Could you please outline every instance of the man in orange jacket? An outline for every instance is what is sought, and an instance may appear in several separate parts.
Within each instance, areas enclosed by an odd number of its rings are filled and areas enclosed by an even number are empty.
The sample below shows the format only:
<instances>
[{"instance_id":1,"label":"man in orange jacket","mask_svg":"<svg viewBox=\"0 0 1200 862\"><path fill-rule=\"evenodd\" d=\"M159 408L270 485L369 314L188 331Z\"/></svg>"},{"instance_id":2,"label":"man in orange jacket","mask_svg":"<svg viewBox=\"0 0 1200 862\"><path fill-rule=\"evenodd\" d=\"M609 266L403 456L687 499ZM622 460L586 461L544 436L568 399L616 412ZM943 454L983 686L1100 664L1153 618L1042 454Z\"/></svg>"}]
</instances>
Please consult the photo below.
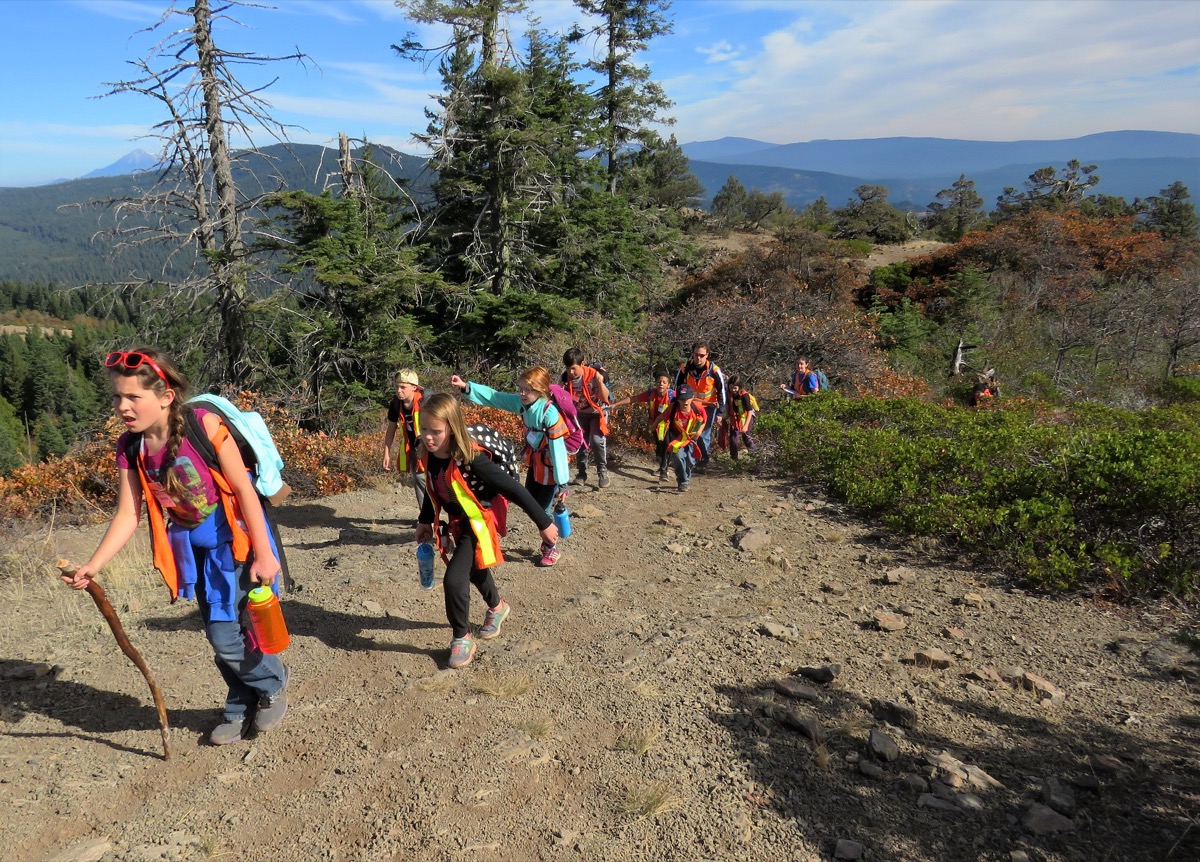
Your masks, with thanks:
<instances>
[{"instance_id":1,"label":"man in orange jacket","mask_svg":"<svg viewBox=\"0 0 1200 862\"><path fill-rule=\"evenodd\" d=\"M699 440L701 452L694 472L701 473L706 471L710 458L713 429L720 416L726 411L727 391L724 374L718 366L711 361L709 344L705 341L697 341L692 345L690 361L680 366L676 375L673 388L678 392L686 385L694 392L695 401L704 408L707 419Z\"/></svg>"}]
</instances>

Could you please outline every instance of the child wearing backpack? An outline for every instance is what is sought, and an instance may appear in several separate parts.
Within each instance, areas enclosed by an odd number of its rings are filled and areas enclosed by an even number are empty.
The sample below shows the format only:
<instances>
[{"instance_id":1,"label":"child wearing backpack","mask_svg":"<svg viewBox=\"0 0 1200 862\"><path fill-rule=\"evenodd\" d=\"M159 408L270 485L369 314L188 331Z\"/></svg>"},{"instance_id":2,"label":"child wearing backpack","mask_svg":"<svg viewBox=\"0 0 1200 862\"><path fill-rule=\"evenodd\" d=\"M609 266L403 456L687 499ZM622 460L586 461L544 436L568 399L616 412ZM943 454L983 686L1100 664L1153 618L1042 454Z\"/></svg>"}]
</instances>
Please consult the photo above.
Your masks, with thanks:
<instances>
[{"instance_id":1,"label":"child wearing backpack","mask_svg":"<svg viewBox=\"0 0 1200 862\"><path fill-rule=\"evenodd\" d=\"M728 378L730 411L726 421L726 436L731 459L735 461L739 459L740 446L751 452L755 451L755 444L751 433L758 414L758 403L749 391L742 388L738 376L732 375Z\"/></svg>"},{"instance_id":2,"label":"child wearing backpack","mask_svg":"<svg viewBox=\"0 0 1200 862\"><path fill-rule=\"evenodd\" d=\"M611 396L605 377L606 372L597 364L585 364L583 351L579 348L570 348L563 355L564 371L560 379L568 389L575 405L580 425L583 429L587 446L591 448L596 466L598 486L601 490L610 486L607 462L607 412ZM571 484L582 485L587 483L587 469L589 461L588 448L580 448L577 457L578 472Z\"/></svg>"},{"instance_id":3,"label":"child wearing backpack","mask_svg":"<svg viewBox=\"0 0 1200 862\"><path fill-rule=\"evenodd\" d=\"M218 415L198 407L194 411L217 453L219 469L211 469L186 434L188 383L168 356L150 347L109 353L105 361L112 387L114 411L127 428L117 441L118 497L116 512L91 559L62 579L73 588L82 590L134 535L145 500L151 532L154 563L170 590L172 603L180 596L197 600L217 667L228 687L222 722L211 731L209 739L214 746L233 743L253 732L264 733L280 725L287 711L288 670L277 656L261 653L243 621L248 591L255 582L277 589L280 566L259 499L238 448Z\"/></svg>"},{"instance_id":4,"label":"child wearing backpack","mask_svg":"<svg viewBox=\"0 0 1200 862\"><path fill-rule=\"evenodd\" d=\"M540 503L470 437L457 398L441 392L425 399L422 420L420 455L426 463L426 495L415 536L417 543L436 540L446 566L443 582L447 617L452 629L449 667L458 669L472 662L476 649L476 637L470 632L469 620L471 584L477 588L488 607L477 638L486 640L496 637L512 609L500 596L491 569L504 561L498 539L508 531L492 505L501 496L518 504L538 527L545 546L555 547L558 534L552 518ZM456 547L449 558L434 527L443 508L449 516L449 531Z\"/></svg>"},{"instance_id":5,"label":"child wearing backpack","mask_svg":"<svg viewBox=\"0 0 1200 862\"><path fill-rule=\"evenodd\" d=\"M534 366L525 370L517 380L517 394L503 393L482 384L469 382L457 375L452 376L450 383L463 391L467 399L475 403L500 409L520 415L527 429L524 452L527 471L525 488L548 516L552 516L554 504L570 478L566 440L571 434L570 428L551 399L551 380L549 372L542 366ZM560 559L561 553L556 541L543 542L540 552L539 566L552 566Z\"/></svg>"},{"instance_id":6,"label":"child wearing backpack","mask_svg":"<svg viewBox=\"0 0 1200 862\"><path fill-rule=\"evenodd\" d=\"M794 401L798 401L807 396L819 392L822 388L819 373L812 369L807 359L802 357L797 360L790 384L780 384L780 389Z\"/></svg>"},{"instance_id":7,"label":"child wearing backpack","mask_svg":"<svg viewBox=\"0 0 1200 862\"><path fill-rule=\"evenodd\" d=\"M419 442L421 400L424 392L416 372L408 367L398 371L395 393L389 405L383 444L383 470L389 473L393 468L392 450L399 430L400 438L394 465L397 473L406 479L411 476L414 486L418 511L423 507L425 491L424 473L416 454Z\"/></svg>"},{"instance_id":8,"label":"child wearing backpack","mask_svg":"<svg viewBox=\"0 0 1200 862\"><path fill-rule=\"evenodd\" d=\"M657 462L657 477L659 482L666 481L668 464L667 449L667 442L665 438L665 426L662 421L663 415L669 408L675 396L675 392L670 385L671 379L669 373L660 367L655 369L653 386L642 392L616 401L610 406L614 409L635 402L648 404L648 425L647 430L648 438L654 443Z\"/></svg>"}]
</instances>

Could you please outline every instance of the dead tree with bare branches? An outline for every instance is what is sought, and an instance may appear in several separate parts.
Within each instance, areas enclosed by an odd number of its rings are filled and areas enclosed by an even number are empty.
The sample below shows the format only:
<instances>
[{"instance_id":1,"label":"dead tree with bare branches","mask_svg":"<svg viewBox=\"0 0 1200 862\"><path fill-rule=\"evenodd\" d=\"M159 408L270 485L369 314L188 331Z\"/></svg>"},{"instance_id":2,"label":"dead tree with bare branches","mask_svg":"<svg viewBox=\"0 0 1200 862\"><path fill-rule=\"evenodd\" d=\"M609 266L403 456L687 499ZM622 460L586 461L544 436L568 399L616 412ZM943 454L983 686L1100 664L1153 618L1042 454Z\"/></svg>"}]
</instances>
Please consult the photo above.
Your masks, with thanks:
<instances>
[{"instance_id":1,"label":"dead tree with bare branches","mask_svg":"<svg viewBox=\"0 0 1200 862\"><path fill-rule=\"evenodd\" d=\"M159 166L148 174L154 182L134 195L89 202L115 212L115 226L96 235L112 244L115 251L151 243L170 246L169 260L185 257L190 275L181 280L167 278L166 272L137 275L136 283L164 286L158 294L170 329L187 333L187 343L172 346L179 353L198 351L210 383L245 384L254 359L249 338L255 278L264 275L252 266L246 236L251 216L262 196L282 185L272 174L270 161L256 149L255 135L264 133L277 142L287 141L287 127L275 120L261 94L274 80L253 87L240 82L233 68L291 60L303 63L308 59L302 53L274 56L224 50L215 43L214 24L237 23L230 13L236 1L211 6L209 0L196 0L185 10L172 4L156 23L142 32L169 32L141 59L128 62L138 71L131 79L108 83L106 97L131 92L157 100L166 115L146 136L159 144ZM179 15L188 23L172 30ZM245 146L235 150L231 141L245 142Z\"/></svg>"}]
</instances>

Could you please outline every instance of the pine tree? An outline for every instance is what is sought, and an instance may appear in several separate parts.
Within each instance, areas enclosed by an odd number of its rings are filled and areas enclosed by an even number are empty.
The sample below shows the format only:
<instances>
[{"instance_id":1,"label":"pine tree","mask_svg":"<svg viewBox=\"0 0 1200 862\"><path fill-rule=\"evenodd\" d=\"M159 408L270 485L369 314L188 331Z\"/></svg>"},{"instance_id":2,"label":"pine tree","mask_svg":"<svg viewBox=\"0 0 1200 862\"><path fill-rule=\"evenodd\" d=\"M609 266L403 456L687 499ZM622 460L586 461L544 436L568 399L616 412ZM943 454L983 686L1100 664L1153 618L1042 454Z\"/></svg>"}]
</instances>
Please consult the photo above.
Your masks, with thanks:
<instances>
[{"instance_id":1,"label":"pine tree","mask_svg":"<svg viewBox=\"0 0 1200 862\"><path fill-rule=\"evenodd\" d=\"M670 33L674 27L666 16L671 4L665 0L575 0L575 4L586 13L600 19L600 23L589 31L577 30L572 38L597 37L601 44L602 56L586 65L601 76L602 82L596 93L603 147L606 157L609 194L616 194L620 176L629 157L627 151L632 143L648 144L649 125L656 122L671 124L674 120L662 114L673 105L661 87L652 80L649 66L634 63L633 55L646 49L652 39Z\"/></svg>"},{"instance_id":2,"label":"pine tree","mask_svg":"<svg viewBox=\"0 0 1200 862\"><path fill-rule=\"evenodd\" d=\"M976 192L974 181L966 178L963 173L950 189L943 189L937 193L936 200L928 205L929 215L924 226L933 232L937 238L947 242L957 242L967 231L987 223L987 216L982 209L984 201Z\"/></svg>"}]
</instances>

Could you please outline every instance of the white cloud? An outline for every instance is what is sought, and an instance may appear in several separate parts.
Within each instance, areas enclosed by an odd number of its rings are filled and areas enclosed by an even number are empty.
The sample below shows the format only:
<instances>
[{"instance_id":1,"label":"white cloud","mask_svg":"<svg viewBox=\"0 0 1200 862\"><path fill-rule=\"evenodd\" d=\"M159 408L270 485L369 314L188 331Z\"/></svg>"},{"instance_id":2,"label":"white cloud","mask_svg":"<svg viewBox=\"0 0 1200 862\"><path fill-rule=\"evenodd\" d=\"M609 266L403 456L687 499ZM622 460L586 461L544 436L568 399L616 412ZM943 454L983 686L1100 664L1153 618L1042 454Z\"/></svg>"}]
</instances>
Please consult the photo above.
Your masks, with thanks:
<instances>
[{"instance_id":1,"label":"white cloud","mask_svg":"<svg viewBox=\"0 0 1200 862\"><path fill-rule=\"evenodd\" d=\"M742 48L735 49L726 39L722 39L710 46L697 46L696 51L707 56L706 63L722 63L737 59L741 54Z\"/></svg>"},{"instance_id":2,"label":"white cloud","mask_svg":"<svg viewBox=\"0 0 1200 862\"><path fill-rule=\"evenodd\" d=\"M1136 127L1200 132L1197 74L1167 74L1194 64L1200 53L1200 4L1167 2L1137 4L1008 2L1004 3L908 2L884 3L804 4L789 24L763 36L757 49L731 64L740 77L726 86L705 88L699 80L683 91L667 90L679 102L676 112L683 141L733 134L791 140L919 135L1006 139L1082 134L1091 131ZM1176 110L1190 101L1192 110Z\"/></svg>"}]
</instances>

